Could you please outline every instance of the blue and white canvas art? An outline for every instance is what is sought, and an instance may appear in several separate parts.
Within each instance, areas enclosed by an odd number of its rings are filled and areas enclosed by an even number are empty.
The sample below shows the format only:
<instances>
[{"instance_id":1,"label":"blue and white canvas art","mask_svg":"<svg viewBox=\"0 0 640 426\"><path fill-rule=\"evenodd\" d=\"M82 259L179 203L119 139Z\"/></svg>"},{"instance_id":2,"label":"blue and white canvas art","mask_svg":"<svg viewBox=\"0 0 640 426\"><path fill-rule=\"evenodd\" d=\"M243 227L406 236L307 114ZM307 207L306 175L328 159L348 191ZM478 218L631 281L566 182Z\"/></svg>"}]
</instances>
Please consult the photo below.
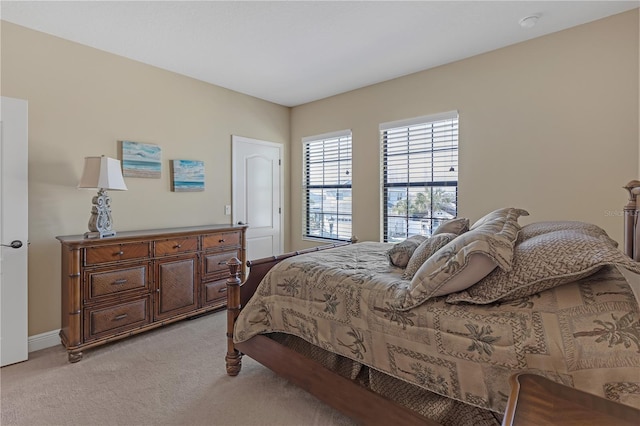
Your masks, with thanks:
<instances>
[{"instance_id":1,"label":"blue and white canvas art","mask_svg":"<svg viewBox=\"0 0 640 426\"><path fill-rule=\"evenodd\" d=\"M205 178L204 163L203 161L186 160L172 160L172 190L175 192L189 192L204 191Z\"/></svg>"},{"instance_id":2,"label":"blue and white canvas art","mask_svg":"<svg viewBox=\"0 0 640 426\"><path fill-rule=\"evenodd\" d=\"M122 141L122 157L123 177L157 178L161 178L161 149L158 145L134 142L130 141Z\"/></svg>"}]
</instances>

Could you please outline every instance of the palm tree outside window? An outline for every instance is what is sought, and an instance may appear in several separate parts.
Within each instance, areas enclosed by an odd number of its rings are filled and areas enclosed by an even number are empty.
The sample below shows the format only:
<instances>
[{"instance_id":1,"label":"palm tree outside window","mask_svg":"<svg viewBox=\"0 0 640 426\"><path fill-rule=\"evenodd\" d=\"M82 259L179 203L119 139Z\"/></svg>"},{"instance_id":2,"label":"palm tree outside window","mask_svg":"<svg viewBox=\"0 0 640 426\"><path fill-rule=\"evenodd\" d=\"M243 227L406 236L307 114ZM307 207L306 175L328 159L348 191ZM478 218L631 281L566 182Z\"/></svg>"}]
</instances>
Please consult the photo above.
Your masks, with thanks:
<instances>
[{"instance_id":1,"label":"palm tree outside window","mask_svg":"<svg viewBox=\"0 0 640 426\"><path fill-rule=\"evenodd\" d=\"M456 217L457 213L458 171L458 111L381 124L380 128L381 140L382 183L382 237L384 242L397 242L414 235L430 236L443 221Z\"/></svg>"}]
</instances>

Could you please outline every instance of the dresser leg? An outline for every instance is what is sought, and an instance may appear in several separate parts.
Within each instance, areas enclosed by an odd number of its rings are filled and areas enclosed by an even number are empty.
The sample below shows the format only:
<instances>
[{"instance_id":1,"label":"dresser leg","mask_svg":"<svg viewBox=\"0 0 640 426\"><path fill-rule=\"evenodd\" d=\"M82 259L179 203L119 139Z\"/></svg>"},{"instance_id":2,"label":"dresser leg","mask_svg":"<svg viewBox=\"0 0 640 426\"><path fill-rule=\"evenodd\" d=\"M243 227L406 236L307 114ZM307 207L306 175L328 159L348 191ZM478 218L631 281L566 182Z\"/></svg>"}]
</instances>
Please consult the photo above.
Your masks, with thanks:
<instances>
[{"instance_id":1,"label":"dresser leg","mask_svg":"<svg viewBox=\"0 0 640 426\"><path fill-rule=\"evenodd\" d=\"M80 361L83 357L83 353L80 351L78 352L68 352L68 361L71 363L75 363Z\"/></svg>"}]
</instances>

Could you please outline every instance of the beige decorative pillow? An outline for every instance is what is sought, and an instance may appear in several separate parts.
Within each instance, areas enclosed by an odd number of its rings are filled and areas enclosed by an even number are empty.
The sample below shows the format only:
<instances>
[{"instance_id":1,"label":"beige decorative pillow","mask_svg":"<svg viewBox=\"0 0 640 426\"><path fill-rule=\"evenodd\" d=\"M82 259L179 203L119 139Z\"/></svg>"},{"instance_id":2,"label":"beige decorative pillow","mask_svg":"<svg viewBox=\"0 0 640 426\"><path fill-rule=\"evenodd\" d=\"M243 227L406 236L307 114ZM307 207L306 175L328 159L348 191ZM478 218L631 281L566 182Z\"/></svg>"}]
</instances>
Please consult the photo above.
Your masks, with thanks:
<instances>
[{"instance_id":1,"label":"beige decorative pillow","mask_svg":"<svg viewBox=\"0 0 640 426\"><path fill-rule=\"evenodd\" d=\"M406 267L413 253L422 242L428 238L421 235L414 235L401 242L396 244L387 251L387 257L392 265L403 268Z\"/></svg>"},{"instance_id":2,"label":"beige decorative pillow","mask_svg":"<svg viewBox=\"0 0 640 426\"><path fill-rule=\"evenodd\" d=\"M577 227L574 222L568 229L562 229L532 236L518 242L514 250L513 266L510 271L497 269L476 284L461 292L449 295L445 301L452 303L465 302L477 304L486 304L498 301L507 301L521 298L586 277L596 272L605 265L618 265L640 274L640 263L633 261L617 249L617 243L606 235L591 235L600 231L592 227ZM537 229L533 227L529 231Z\"/></svg>"},{"instance_id":3,"label":"beige decorative pillow","mask_svg":"<svg viewBox=\"0 0 640 426\"><path fill-rule=\"evenodd\" d=\"M528 216L528 212L524 210L520 209L516 209L509 207L503 208L495 210L487 214L479 219L470 226L469 230L473 230L477 228L485 223L498 219L505 218L511 211L516 210L523 212L522 216Z\"/></svg>"},{"instance_id":4,"label":"beige decorative pillow","mask_svg":"<svg viewBox=\"0 0 640 426\"><path fill-rule=\"evenodd\" d=\"M514 246L521 228L517 221L518 217L529 214L525 210L513 208L501 209L473 229L460 235L440 249L424 262L412 279L405 300L401 302L402 309L406 310L419 305L430 298L456 292L473 285L493 270L496 266L504 270L510 270L512 262Z\"/></svg>"},{"instance_id":5,"label":"beige decorative pillow","mask_svg":"<svg viewBox=\"0 0 640 426\"><path fill-rule=\"evenodd\" d=\"M457 235L452 233L443 233L441 234L435 235L427 239L420 244L413 253L409 261L403 274L403 279L411 280L416 272L429 257L442 247L457 237Z\"/></svg>"},{"instance_id":6,"label":"beige decorative pillow","mask_svg":"<svg viewBox=\"0 0 640 426\"><path fill-rule=\"evenodd\" d=\"M446 221L439 225L436 229L432 234L432 236L445 233L452 233L456 235L459 235L469 230L469 218L454 218Z\"/></svg>"},{"instance_id":7,"label":"beige decorative pillow","mask_svg":"<svg viewBox=\"0 0 640 426\"><path fill-rule=\"evenodd\" d=\"M521 241L543 234L556 231L576 230L596 237L603 236L607 236L606 231L596 225L584 222L576 221L544 221L540 222L536 222L525 225L522 228L518 240ZM617 246L617 242L613 243Z\"/></svg>"}]
</instances>

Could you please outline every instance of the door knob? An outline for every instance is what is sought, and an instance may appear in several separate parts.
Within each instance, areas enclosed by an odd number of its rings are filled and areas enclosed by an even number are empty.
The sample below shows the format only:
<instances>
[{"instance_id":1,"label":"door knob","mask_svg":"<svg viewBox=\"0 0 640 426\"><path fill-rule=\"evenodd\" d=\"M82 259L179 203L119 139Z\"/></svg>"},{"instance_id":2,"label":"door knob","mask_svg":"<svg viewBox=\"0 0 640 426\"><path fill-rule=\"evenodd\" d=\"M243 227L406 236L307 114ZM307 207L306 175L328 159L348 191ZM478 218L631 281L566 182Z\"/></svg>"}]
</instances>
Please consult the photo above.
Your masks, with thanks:
<instances>
[{"instance_id":1,"label":"door knob","mask_svg":"<svg viewBox=\"0 0 640 426\"><path fill-rule=\"evenodd\" d=\"M23 244L20 240L15 240L8 244L0 244L0 246L9 247L16 249L22 248Z\"/></svg>"}]
</instances>

